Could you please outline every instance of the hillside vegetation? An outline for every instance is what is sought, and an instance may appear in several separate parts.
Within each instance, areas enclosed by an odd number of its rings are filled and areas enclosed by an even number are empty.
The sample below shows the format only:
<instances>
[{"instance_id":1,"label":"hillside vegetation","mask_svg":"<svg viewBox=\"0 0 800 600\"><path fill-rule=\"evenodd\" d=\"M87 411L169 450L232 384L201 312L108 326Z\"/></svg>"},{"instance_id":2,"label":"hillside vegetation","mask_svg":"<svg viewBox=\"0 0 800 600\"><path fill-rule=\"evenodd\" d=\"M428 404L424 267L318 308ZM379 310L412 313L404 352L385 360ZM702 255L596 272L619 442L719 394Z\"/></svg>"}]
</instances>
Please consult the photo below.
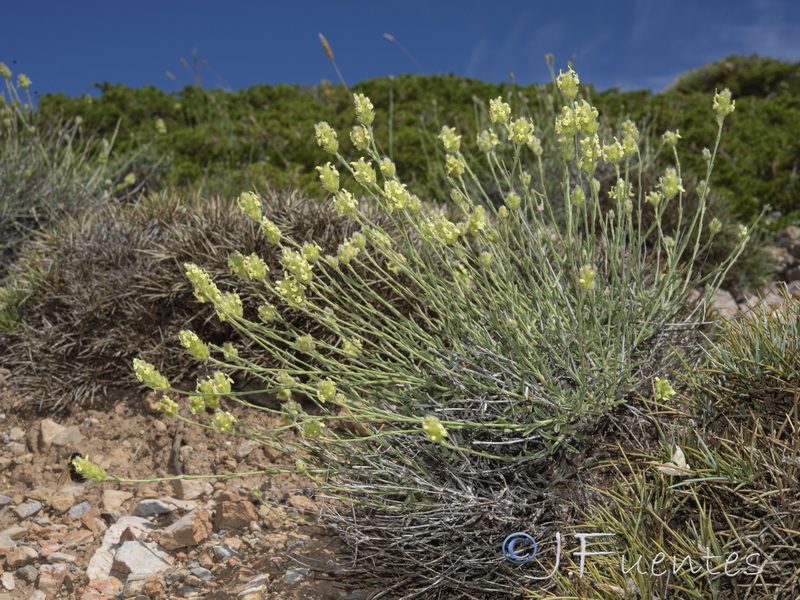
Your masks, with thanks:
<instances>
[{"instance_id":1,"label":"hillside vegetation","mask_svg":"<svg viewBox=\"0 0 800 600\"><path fill-rule=\"evenodd\" d=\"M448 192L443 171L429 168L436 144L434 139L444 124L460 129L466 146L474 151L485 99L504 96L514 110L527 109L534 115L550 101L553 86L494 84L448 75L410 75L364 81L350 89L326 83L316 87L258 85L235 93L187 87L173 95L152 87L134 88L108 83L100 84L101 97L68 98L62 95L44 95L38 107L45 122L81 116L86 133L110 137L120 124L114 151L119 155L135 155L134 172L153 189L169 186L202 188L207 192L234 196L258 183L276 187L295 186L315 196L322 193L314 167L325 157L308 134L321 119L340 130L352 119L351 93L363 93L372 99L381 125L375 132L390 145L382 149L395 161L399 175L412 182L416 192L443 201ZM736 218L749 221L768 203L783 215L782 226L800 216L798 168L800 160L800 63L790 64L757 56L729 58L686 73L661 94L584 88L601 114L635 121L652 136L653 145L664 130L680 130L682 148L692 157L682 168L700 178L706 171L699 153L713 135L713 122L707 118L707 97L717 89L730 88L738 108L726 124L724 143L715 166L714 190L728 202ZM155 124L162 118L167 133L159 135ZM157 138L145 153L140 146ZM343 149L351 151L350 140L344 139Z\"/></svg>"}]
</instances>

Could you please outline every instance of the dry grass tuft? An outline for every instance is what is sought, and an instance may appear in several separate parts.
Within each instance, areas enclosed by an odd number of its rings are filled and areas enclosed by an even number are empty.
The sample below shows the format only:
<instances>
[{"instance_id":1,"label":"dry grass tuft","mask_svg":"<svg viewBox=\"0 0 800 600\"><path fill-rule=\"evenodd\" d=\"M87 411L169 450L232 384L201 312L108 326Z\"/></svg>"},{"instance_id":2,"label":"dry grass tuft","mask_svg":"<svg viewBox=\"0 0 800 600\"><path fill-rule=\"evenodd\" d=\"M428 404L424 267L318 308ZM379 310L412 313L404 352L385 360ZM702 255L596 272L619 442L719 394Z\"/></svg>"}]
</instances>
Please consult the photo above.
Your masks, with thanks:
<instances>
[{"instance_id":1,"label":"dry grass tuft","mask_svg":"<svg viewBox=\"0 0 800 600\"><path fill-rule=\"evenodd\" d=\"M27 301L20 307L21 321L16 331L8 336L4 365L12 370L14 384L25 399L25 407L53 413L69 407L101 405L113 388L136 384L130 364L135 356L156 364L168 378L176 382L198 373L196 363L182 350L176 336L181 329L191 329L208 342L220 344L231 340L243 356L257 351L232 328L217 321L209 304L200 304L194 297L192 284L185 277L183 263L192 261L207 270L223 290L241 287L229 270L226 259L231 252L256 253L265 260L274 274L281 272L277 246L267 243L258 227L243 217L233 201L195 197L189 203L162 193L131 207L109 206L98 212L66 221L58 230L32 243L27 252L35 267L43 273ZM299 194L270 192L264 199L264 211L286 234L299 242L315 240L325 253L336 253L336 247L358 228L351 219L337 215L330 206L303 198ZM298 311L287 315L289 322L302 330L321 336L318 326ZM258 301L252 293L242 298L253 319ZM270 364L270 357L259 357L261 364Z\"/></svg>"}]
</instances>

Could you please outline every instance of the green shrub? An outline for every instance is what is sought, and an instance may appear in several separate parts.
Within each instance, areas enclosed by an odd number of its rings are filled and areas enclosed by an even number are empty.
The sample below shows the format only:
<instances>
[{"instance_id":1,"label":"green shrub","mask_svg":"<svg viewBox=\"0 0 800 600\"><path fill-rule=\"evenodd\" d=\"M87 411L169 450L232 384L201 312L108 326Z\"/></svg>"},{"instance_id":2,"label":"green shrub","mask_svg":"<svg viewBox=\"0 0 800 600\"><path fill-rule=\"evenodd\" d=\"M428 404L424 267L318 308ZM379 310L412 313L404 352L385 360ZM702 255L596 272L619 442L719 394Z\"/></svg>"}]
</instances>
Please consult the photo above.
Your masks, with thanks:
<instances>
[{"instance_id":1,"label":"green shrub","mask_svg":"<svg viewBox=\"0 0 800 600\"><path fill-rule=\"evenodd\" d=\"M684 204L680 169L668 168L652 191L630 188L636 176L628 170L638 152L638 130L627 122L615 141L597 138L597 112L577 94L577 77L571 72L558 78L565 105L556 120L557 147L549 149L561 158L559 200L550 193L531 120L510 117L511 107L499 97L490 103L491 130L482 137L482 152L494 179L486 183L503 197L503 204L493 201L462 151L459 133L446 126L440 132L453 205L448 211L427 207L397 179L394 164L377 150L372 124L376 114L368 98L354 94L358 123L351 136L362 157L349 163L340 152L336 132L326 123L317 124L317 142L358 182L367 198L361 202L340 185L339 171L329 162L317 169L337 211L352 216L361 227L328 256L291 237L265 215L258 197L248 192L239 198L240 207L281 254L282 273L270 274L260 257L234 253L228 261L250 297L259 296L256 320L247 298L221 289L203 267L187 262L185 269L199 299L212 305L220 320L236 327L280 365L268 366L241 359L224 347L188 331L180 339L190 355L220 370L190 393L189 410L201 424L285 447L297 453L297 470L309 476L334 500L325 504L324 516L360 553L372 574L399 577L402 589L429 593L506 593L518 589L517 574L497 554L506 533L554 521L565 505L552 490L541 490L540 471L555 469L596 425L638 394L650 393L655 375L665 377L692 357L689 347L704 319L706 297L687 308L687 293L704 284L711 295L746 243L747 229L739 227L739 246L715 269L701 276L690 267L714 239L702 243L704 229L719 233L721 222L706 222L707 189L701 190L688 227L667 229L662 219L668 203ZM223 396L249 407L248 392L234 390L228 373L259 379L262 390L285 401L279 408L260 408L281 415L301 437L295 443L276 432L245 432L219 401ZM596 170L607 162L616 174L613 210L601 208ZM705 162L710 176L725 115L734 109L726 93L714 97L719 131ZM136 360L136 377L158 391L171 385L150 363ZM285 317L299 312L328 335L299 328ZM369 279L388 286L405 311L386 301ZM382 212L397 236L365 215L367 206ZM169 415L177 415L178 405L165 396L160 405ZM494 146L510 146L513 159L506 162ZM537 165L531 176L522 170L523 161ZM658 384L664 398L675 392L667 385ZM641 218L647 210L656 212L649 225ZM564 215L558 218L553 208L560 202ZM647 244L651 234L658 243L654 251ZM392 565L381 564L391 551Z\"/></svg>"},{"instance_id":2,"label":"green shrub","mask_svg":"<svg viewBox=\"0 0 800 600\"><path fill-rule=\"evenodd\" d=\"M753 55L748 57L740 56L731 56L717 62L708 64L682 74L667 88L666 93L695 93L710 94L719 89L728 88L735 97L748 96L760 98L785 94L796 95L800 94L800 64L784 62L770 58Z\"/></svg>"},{"instance_id":3,"label":"green shrub","mask_svg":"<svg viewBox=\"0 0 800 600\"><path fill-rule=\"evenodd\" d=\"M107 83L99 85L101 98L69 98L48 94L39 101L41 118L82 116L87 133L109 136L121 122L116 151L124 156L152 138L153 121L163 118L169 133L158 141L158 154L172 157L171 166L160 173L154 189L166 186L186 187L229 196L262 182L279 188L287 182L314 196L320 193L320 187L310 175L323 156L307 135L316 120L324 119L337 129L345 129L352 116L344 86L257 86L234 93L188 86L175 94L167 94L152 87L133 89ZM785 214L782 227L800 218L796 212L797 182L792 177L798 152L796 65L765 59L732 57L687 74L665 93L583 90L615 128L628 118L653 135L652 145L663 130L680 130L685 149L697 156L714 134L705 116L706 94L728 87L739 99L739 110L728 122L726 147L719 154L715 178L711 183L717 193L727 201L737 219L751 221L767 203ZM371 96L380 120L375 135L387 144L379 149L396 163L398 174L420 198L444 200L449 191L440 169L432 169L435 137L441 128L439 114L447 114L449 125L458 127L467 143L478 133L474 98L503 96L518 113L541 115L553 86L493 84L458 77L405 75L397 78L381 78L357 83L353 91ZM689 155L684 166L684 175L705 178L705 164ZM671 161L671 155L658 156L657 172ZM344 139L343 150L349 151L349 140Z\"/></svg>"}]
</instances>

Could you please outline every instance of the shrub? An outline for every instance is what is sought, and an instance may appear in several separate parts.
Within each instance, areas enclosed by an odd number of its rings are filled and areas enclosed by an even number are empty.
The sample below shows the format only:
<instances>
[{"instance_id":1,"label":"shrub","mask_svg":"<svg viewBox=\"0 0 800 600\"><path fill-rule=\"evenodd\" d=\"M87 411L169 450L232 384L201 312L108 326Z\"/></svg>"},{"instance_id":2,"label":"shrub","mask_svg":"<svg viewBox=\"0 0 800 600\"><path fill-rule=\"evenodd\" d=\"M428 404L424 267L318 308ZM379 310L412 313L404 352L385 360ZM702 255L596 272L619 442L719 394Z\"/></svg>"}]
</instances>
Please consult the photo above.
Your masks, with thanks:
<instances>
[{"instance_id":1,"label":"shrub","mask_svg":"<svg viewBox=\"0 0 800 600\"><path fill-rule=\"evenodd\" d=\"M97 86L103 94L98 98L66 98L60 95L46 95L38 101L42 119L82 117L86 133L111 137L118 123L122 123L115 150L121 156L138 149L138 142L151 139L154 119L164 119L169 133L158 141L158 155L172 157L172 162L158 176L155 188L181 186L227 196L266 182L277 188L287 184L317 196L321 187L309 175L322 156L303 132L322 118L338 129L346 128L351 118L346 89L342 86L256 86L236 93L187 87L172 95L150 87L135 89L105 83ZM737 220L753 220L767 203L785 214L779 228L796 220L797 182L793 175L797 153L797 66L766 59L732 57L685 75L685 81L662 93L599 91L583 86L588 99L617 126L628 118L648 132L642 119L648 115L658 136L664 129L681 130L684 149L699 156L695 161L690 154L683 166L684 176L705 177L705 165L698 154L715 132L704 114L707 94L727 86L739 99L739 109L727 123L726 152L720 152L712 185L733 209ZM552 86L493 84L451 76L406 76L382 78L357 83L353 91L370 96L381 119L376 125L376 136L388 144L380 150L396 163L399 176L421 197L447 198L448 188L433 160L431 140L441 128L440 115L448 114L448 124L460 128L467 143L475 139L475 98L504 97L514 108L539 113L552 90ZM659 173L672 156L659 156ZM349 151L349 140L344 139L342 148Z\"/></svg>"},{"instance_id":2,"label":"shrub","mask_svg":"<svg viewBox=\"0 0 800 600\"><path fill-rule=\"evenodd\" d=\"M110 389L135 383L129 368L134 356L155 362L170 378L179 380L191 373L198 374L190 357L166 362L165 349L176 343L181 329L191 328L211 342L235 341L242 355L265 365L274 364L273 359L226 325L215 323L207 306L200 305L194 297L191 283L182 277L181 263L196 260L222 284L235 285L236 279L228 272L227 255L235 250L260 256L273 270L279 267L280 257L255 225L242 217L230 202L196 196L188 202L168 193L148 196L131 206L109 205L98 211L68 219L61 227L28 245L18 272L33 280L22 297L0 297L1 313L17 316L8 336L4 365L13 369L16 389L27 406L50 412L81 406L99 405ZM318 242L324 251L333 251L356 226L351 220L296 193L270 192L265 199L265 213L294 239ZM285 318L296 327L323 335L318 326L300 312ZM372 288L388 297L390 290L375 281Z\"/></svg>"},{"instance_id":3,"label":"shrub","mask_svg":"<svg viewBox=\"0 0 800 600\"><path fill-rule=\"evenodd\" d=\"M222 289L204 268L188 261L185 267L199 300L211 304L220 320L234 326L279 364L271 367L243 360L219 344L185 331L181 341L190 354L219 371L190 392L189 410L202 425L279 444L297 454L297 470L314 480L329 496L323 515L359 552L364 572L398 579L393 589L430 597L454 593L478 596L519 591L518 574L497 551L507 533L536 526L546 531L569 515L571 502L588 494L573 478L560 493L550 482L599 423L621 421L625 405L695 356L692 346L704 317L708 294L687 308L686 294L701 285L712 294L748 239L747 228L738 227L739 245L717 268L702 276L690 267L715 239L701 242L706 227L718 234L722 223L706 220L707 189L701 190L694 213L685 228L667 229L661 219L668 203L684 204L680 162L664 171L653 190L640 189L630 169L638 150L638 130L626 122L616 141L597 137L597 111L578 95L578 78L571 70L557 79L564 105L554 124L559 138L551 151L561 159L559 201L550 192L530 119L515 116L501 97L490 102L491 129L482 134L482 156L494 178L486 183L474 175L473 160L462 153L459 132L446 126L440 132L453 205L449 210L429 209L397 179L393 162L378 152L373 133L374 107L364 95L354 94L357 121L350 135L362 156L350 162L340 153L337 133L324 121L316 127L317 141L360 186L367 197L361 201L340 186L339 171L331 162L318 167L321 182L339 213L350 215L361 228L327 256L289 236L266 215L257 196L243 193L238 204L281 254L281 268L268 271L258 258L233 253L229 262L248 294L260 297L259 320L249 316L246 298ZM277 432L245 432L223 406L220 396L250 406L247 392L232 390L230 374L258 378L265 391L284 400L280 408L260 407L281 415L301 437L289 442ZM613 210L602 211L595 172L608 163L616 175ZM729 93L714 97L718 137L705 159L711 174L724 118L733 108ZM137 378L158 391L171 385L150 363L135 361ZM402 311L384 300L370 281L382 281L409 311ZM327 336L299 328L286 316L300 313ZM369 207L383 213L397 235L365 215ZM493 139L512 150L510 162L495 150ZM173 416L178 406L165 396L161 408ZM492 201L487 186L501 194L502 204ZM299 394L314 405L302 405L292 397ZM645 211L655 212L651 224L643 221ZM553 210L560 200L564 218ZM646 241L654 235L655 251Z\"/></svg>"},{"instance_id":4,"label":"shrub","mask_svg":"<svg viewBox=\"0 0 800 600\"><path fill-rule=\"evenodd\" d=\"M19 74L16 85L6 64L0 64L8 98L0 96L0 280L5 276L8 268L16 259L21 244L40 230L64 215L98 204L111 185L106 181L114 170L107 164L114 137L100 138L84 135L81 119L41 119L33 110L32 101L28 93L29 80L25 75Z\"/></svg>"}]
</instances>

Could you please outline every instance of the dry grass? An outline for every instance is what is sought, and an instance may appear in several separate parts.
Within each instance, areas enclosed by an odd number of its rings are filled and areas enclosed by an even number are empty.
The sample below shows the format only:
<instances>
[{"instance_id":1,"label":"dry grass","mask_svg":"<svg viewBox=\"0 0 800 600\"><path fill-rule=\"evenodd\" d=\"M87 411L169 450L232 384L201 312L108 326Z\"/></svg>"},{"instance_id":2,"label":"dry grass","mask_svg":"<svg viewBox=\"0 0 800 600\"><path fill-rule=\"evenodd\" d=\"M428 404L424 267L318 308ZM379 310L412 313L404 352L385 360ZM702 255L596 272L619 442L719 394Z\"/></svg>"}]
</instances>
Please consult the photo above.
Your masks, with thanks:
<instances>
[{"instance_id":1,"label":"dry grass","mask_svg":"<svg viewBox=\"0 0 800 600\"><path fill-rule=\"evenodd\" d=\"M131 207L109 206L98 212L67 221L58 230L33 242L28 248L29 272L35 268L42 272L29 297L18 309L22 318L17 328L8 338L4 365L13 371L13 383L26 401L25 407L53 413L71 406L101 405L112 389L136 384L130 367L134 356L155 363L173 382L197 373L196 363L181 349L176 336L181 329L191 329L211 344L232 341L243 356L256 351L233 328L219 324L208 304L199 304L184 273L183 263L194 262L206 269L224 290L240 284L228 269L227 256L234 251L261 255L273 271L281 271L277 246L268 244L259 228L244 218L230 200L193 198L190 202L162 193ZM357 228L355 222L337 215L329 206L303 198L299 194L270 192L265 199L265 212L285 234L300 242L314 240L329 254ZM291 324L317 335L324 334L298 311L287 316ZM245 304L254 315L257 297L244 295ZM270 364L270 357L261 357L260 362Z\"/></svg>"}]
</instances>

